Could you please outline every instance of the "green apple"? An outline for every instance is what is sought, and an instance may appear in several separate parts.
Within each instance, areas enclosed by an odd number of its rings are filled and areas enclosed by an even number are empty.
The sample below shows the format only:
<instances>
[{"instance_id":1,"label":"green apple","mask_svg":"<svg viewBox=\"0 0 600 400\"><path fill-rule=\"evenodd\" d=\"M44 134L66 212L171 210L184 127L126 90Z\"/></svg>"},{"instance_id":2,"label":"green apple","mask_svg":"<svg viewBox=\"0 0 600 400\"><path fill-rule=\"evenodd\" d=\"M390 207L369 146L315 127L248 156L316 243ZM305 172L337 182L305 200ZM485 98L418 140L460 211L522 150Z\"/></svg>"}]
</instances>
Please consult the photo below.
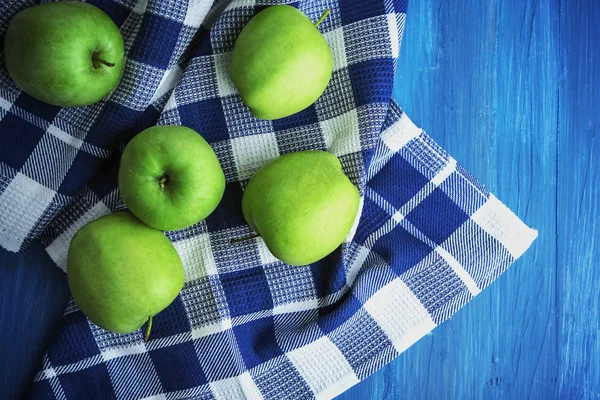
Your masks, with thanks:
<instances>
[{"instance_id":1,"label":"green apple","mask_svg":"<svg viewBox=\"0 0 600 400\"><path fill-rule=\"evenodd\" d=\"M232 56L230 68L231 77L243 100L254 116L261 119L270 120L286 117L305 109L317 100L325 90L332 75L333 61L331 50L317 27L330 10L315 24L299 10L289 5L275 5L267 8L260 12L244 27L236 41Z\"/></svg>"},{"instance_id":2,"label":"green apple","mask_svg":"<svg viewBox=\"0 0 600 400\"><path fill-rule=\"evenodd\" d=\"M148 336L152 317L167 307L177 296L184 284L184 272L182 263L174 247L162 232L145 225L131 214L123 211L99 218L87 224L75 234L69 246L67 264L68 281L74 300L86 316L97 325L106 330L117 333L129 333L137 330L148 320Z\"/></svg>"},{"instance_id":3,"label":"green apple","mask_svg":"<svg viewBox=\"0 0 600 400\"><path fill-rule=\"evenodd\" d=\"M164 125L149 128L136 135L127 145L122 155L118 178L121 196L130 211L145 223L154 228L164 230L175 230L184 228L199 222L212 213L219 203L225 191L225 179L223 171L212 148L197 132L187 127L171 125Z\"/></svg>"},{"instance_id":4,"label":"green apple","mask_svg":"<svg viewBox=\"0 0 600 400\"><path fill-rule=\"evenodd\" d=\"M354 223L358 211L360 195L357 189L343 172L340 162L335 155L322 151L303 151L284 155L264 166L252 177L243 194L242 201L242 209L244 217L248 223L262 238L268 248L274 256L290 265L305 265L318 261L332 252L344 241Z\"/></svg>"},{"instance_id":5,"label":"green apple","mask_svg":"<svg viewBox=\"0 0 600 400\"><path fill-rule=\"evenodd\" d=\"M11 20L7 31L4 45L6 64L9 74L21 89L33 97L50 104L69 107L89 105L97 102L107 95L117 84L120 78L124 60L124 44L120 31L113 21L101 10L87 3L67 1L46 3L26 9L16 14Z\"/></svg>"}]
</instances>

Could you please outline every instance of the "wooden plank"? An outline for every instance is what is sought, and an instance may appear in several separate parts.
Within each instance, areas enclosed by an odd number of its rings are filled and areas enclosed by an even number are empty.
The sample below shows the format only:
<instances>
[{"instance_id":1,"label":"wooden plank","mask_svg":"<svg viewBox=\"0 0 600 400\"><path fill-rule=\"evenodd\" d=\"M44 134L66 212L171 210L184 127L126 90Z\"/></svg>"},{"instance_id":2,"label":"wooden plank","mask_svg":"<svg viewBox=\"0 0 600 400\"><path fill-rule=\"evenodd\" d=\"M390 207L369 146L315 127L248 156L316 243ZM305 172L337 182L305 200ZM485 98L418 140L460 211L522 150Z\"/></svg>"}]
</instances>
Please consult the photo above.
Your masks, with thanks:
<instances>
[{"instance_id":1,"label":"wooden plank","mask_svg":"<svg viewBox=\"0 0 600 400\"><path fill-rule=\"evenodd\" d=\"M560 398L577 399L600 399L600 343L598 336L600 329L600 297L597 292L600 279L600 229L597 224L600 211L600 6L597 0L577 2L562 2L560 11L561 73L558 110L558 206L557 245L556 250L559 267L557 271L558 295L557 311L559 315L558 335L559 387Z\"/></svg>"},{"instance_id":2,"label":"wooden plank","mask_svg":"<svg viewBox=\"0 0 600 400\"><path fill-rule=\"evenodd\" d=\"M10 253L0 248L0 399L12 399L21 398L29 387L34 375L41 367L41 358L57 329L68 300L69 294L66 275L57 268L40 245L36 242L25 253Z\"/></svg>"},{"instance_id":3,"label":"wooden plank","mask_svg":"<svg viewBox=\"0 0 600 400\"><path fill-rule=\"evenodd\" d=\"M447 323L442 325L384 369L341 396L346 399L539 398L554 398L557 392L556 267L556 140L559 63L557 2L497 2L425 0L410 3L405 39L401 51L395 97L410 117L429 132L435 139L529 224L540 230L540 236L531 250L492 285Z\"/></svg>"}]
</instances>

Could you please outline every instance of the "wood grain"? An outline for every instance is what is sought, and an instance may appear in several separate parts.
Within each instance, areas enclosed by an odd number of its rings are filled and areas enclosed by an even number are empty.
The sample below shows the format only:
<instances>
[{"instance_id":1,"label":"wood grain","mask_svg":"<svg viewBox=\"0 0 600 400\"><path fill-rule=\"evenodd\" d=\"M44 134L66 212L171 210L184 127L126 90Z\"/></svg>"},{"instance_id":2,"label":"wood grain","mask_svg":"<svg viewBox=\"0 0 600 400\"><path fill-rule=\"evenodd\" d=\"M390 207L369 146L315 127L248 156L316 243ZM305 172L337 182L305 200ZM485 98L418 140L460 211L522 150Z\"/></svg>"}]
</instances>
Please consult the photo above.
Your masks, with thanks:
<instances>
[{"instance_id":1,"label":"wood grain","mask_svg":"<svg viewBox=\"0 0 600 400\"><path fill-rule=\"evenodd\" d=\"M600 231L596 224L600 200L600 140L594 136L600 124L600 14L598 1L521 1L500 2L424 0L411 2L399 65L395 96L408 115L434 138L540 234L532 248L496 282L461 311L382 370L338 398L343 399L461 399L482 398L522 399L531 398L600 399L600 345L597 338L599 327Z\"/></svg>"},{"instance_id":2,"label":"wood grain","mask_svg":"<svg viewBox=\"0 0 600 400\"><path fill-rule=\"evenodd\" d=\"M34 374L40 369L42 355L57 329L59 320L67 304L69 292L65 274L57 268L41 246L36 242L24 253L9 253L0 248L0 399L7 400L19 398L25 395Z\"/></svg>"},{"instance_id":3,"label":"wood grain","mask_svg":"<svg viewBox=\"0 0 600 400\"><path fill-rule=\"evenodd\" d=\"M394 362L339 397L343 399L514 399L538 398L600 399L599 285L600 277L600 231L596 223L600 204L600 138L595 137L600 123L600 4L596 0L576 1L478 1L415 0L410 4L405 37L399 61L395 97L414 122L428 131L439 143L540 234L533 247L497 281L448 321L409 349ZM66 279L38 246L21 255L0 253L0 399L11 399L23 393L35 370L39 368L42 351L54 331L67 299Z\"/></svg>"}]
</instances>

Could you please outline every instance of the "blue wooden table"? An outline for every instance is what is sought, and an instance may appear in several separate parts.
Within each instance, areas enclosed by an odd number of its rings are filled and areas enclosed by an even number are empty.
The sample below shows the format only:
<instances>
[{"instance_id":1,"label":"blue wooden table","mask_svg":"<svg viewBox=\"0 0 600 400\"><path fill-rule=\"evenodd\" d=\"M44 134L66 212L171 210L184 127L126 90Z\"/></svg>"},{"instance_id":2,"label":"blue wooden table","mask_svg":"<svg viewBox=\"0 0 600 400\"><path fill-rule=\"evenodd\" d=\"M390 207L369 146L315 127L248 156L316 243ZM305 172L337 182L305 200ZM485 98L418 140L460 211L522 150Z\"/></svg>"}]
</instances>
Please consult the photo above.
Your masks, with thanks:
<instances>
[{"instance_id":1,"label":"blue wooden table","mask_svg":"<svg viewBox=\"0 0 600 400\"><path fill-rule=\"evenodd\" d=\"M452 319L433 331L385 368L339 397L343 399L405 399L536 398L600 399L600 292L600 229L596 224L600 206L600 132L600 4L597 0L497 1L466 0L459 2L439 0L414 0L410 7L399 65L395 97L415 123L421 126L530 225L541 232L530 251L493 284ZM21 255L0 251L0 399L22 396L40 363L42 352L52 336L69 295L66 279L37 245Z\"/></svg>"}]
</instances>

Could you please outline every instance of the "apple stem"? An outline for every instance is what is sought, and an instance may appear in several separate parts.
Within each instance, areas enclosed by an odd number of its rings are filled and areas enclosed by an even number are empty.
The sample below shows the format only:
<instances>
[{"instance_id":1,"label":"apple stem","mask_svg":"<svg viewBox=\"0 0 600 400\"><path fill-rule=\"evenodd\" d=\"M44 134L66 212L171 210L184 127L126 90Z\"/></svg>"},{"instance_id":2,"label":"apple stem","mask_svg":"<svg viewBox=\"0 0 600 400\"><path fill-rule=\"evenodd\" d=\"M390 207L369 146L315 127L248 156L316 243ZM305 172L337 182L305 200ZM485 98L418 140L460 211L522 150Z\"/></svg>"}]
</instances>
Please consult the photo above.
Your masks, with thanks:
<instances>
[{"instance_id":1,"label":"apple stem","mask_svg":"<svg viewBox=\"0 0 600 400\"><path fill-rule=\"evenodd\" d=\"M318 20L314 25L316 27L318 27L324 20L329 14L331 10L330 8L327 8L323 13Z\"/></svg>"},{"instance_id":2,"label":"apple stem","mask_svg":"<svg viewBox=\"0 0 600 400\"><path fill-rule=\"evenodd\" d=\"M158 180L158 184L161 189L163 189L168 180L168 176L166 175L162 175Z\"/></svg>"},{"instance_id":3,"label":"apple stem","mask_svg":"<svg viewBox=\"0 0 600 400\"><path fill-rule=\"evenodd\" d=\"M92 61L96 63L99 63L109 67L114 67L115 64L113 63L111 63L102 59L96 58L97 57L92 57Z\"/></svg>"},{"instance_id":4,"label":"apple stem","mask_svg":"<svg viewBox=\"0 0 600 400\"><path fill-rule=\"evenodd\" d=\"M260 234L254 234L246 237L235 239L231 239L231 244L234 244L245 241L260 237Z\"/></svg>"},{"instance_id":5,"label":"apple stem","mask_svg":"<svg viewBox=\"0 0 600 400\"><path fill-rule=\"evenodd\" d=\"M146 329L144 338L144 342L148 342L151 331L152 325L152 316L149 316Z\"/></svg>"}]
</instances>

